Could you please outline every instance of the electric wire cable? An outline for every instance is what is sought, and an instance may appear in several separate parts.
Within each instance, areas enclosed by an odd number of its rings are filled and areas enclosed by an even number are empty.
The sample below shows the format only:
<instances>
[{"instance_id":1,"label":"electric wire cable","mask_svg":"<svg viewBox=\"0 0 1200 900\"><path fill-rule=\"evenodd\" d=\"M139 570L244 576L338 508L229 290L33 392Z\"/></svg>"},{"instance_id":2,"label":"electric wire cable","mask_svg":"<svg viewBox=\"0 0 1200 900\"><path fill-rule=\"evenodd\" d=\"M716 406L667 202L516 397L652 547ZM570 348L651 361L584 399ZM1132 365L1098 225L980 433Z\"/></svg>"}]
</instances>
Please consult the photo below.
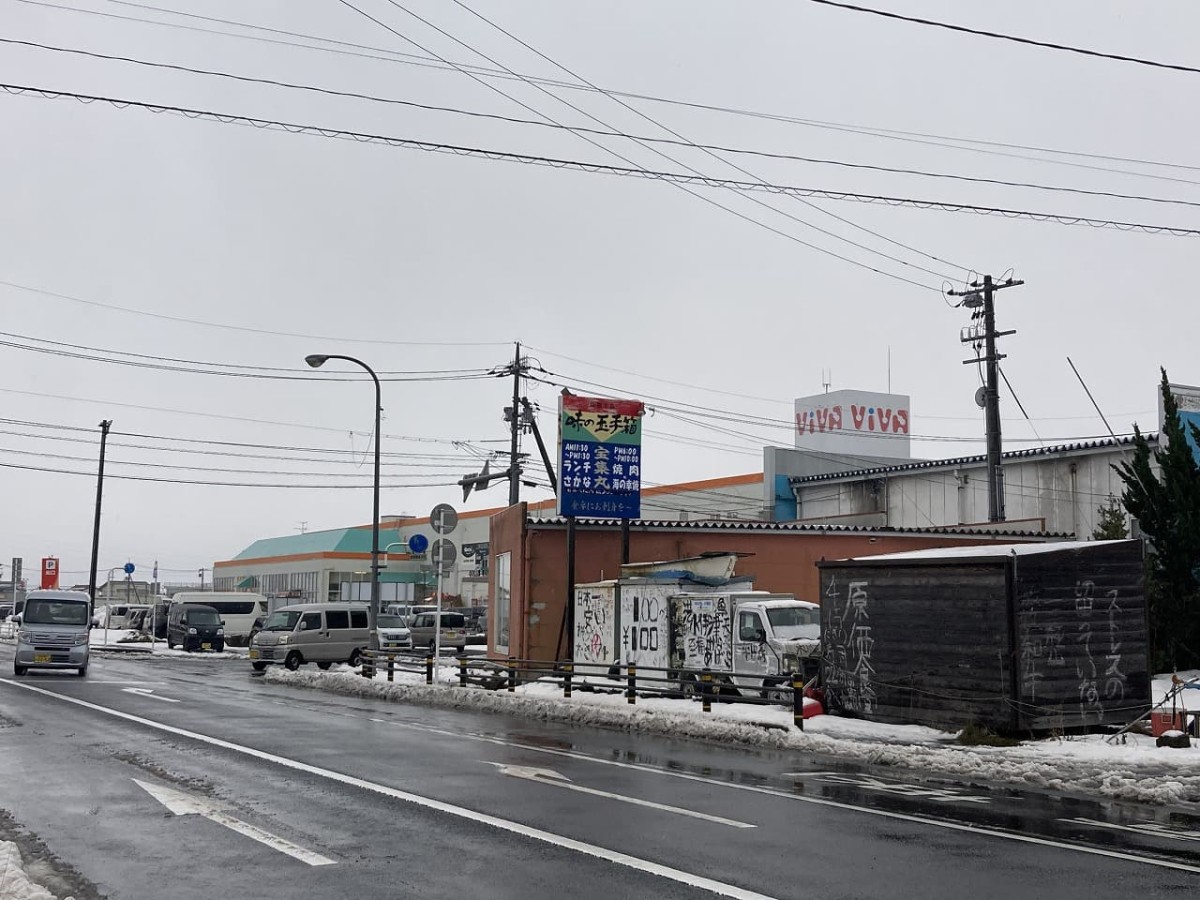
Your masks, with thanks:
<instances>
[{"instance_id":1,"label":"electric wire cable","mask_svg":"<svg viewBox=\"0 0 1200 900\"><path fill-rule=\"evenodd\" d=\"M611 95L586 78L539 50L460 0L452 0L455 4L579 82L597 91L610 100L674 137L678 143L693 149L700 149L710 157L746 176L765 183L765 180L748 170L723 158L713 148L699 145L619 97ZM803 198L795 197L797 201L814 210L879 239L936 262L954 266L965 271L968 267L958 265L872 230L827 210ZM879 255L907 266L911 264L886 254ZM664 154L659 154L677 165L681 164L678 160ZM796 218L800 223L813 227L808 221ZM931 274L938 274L922 267L917 267ZM688 170L700 175L697 170L689 166ZM783 213L775 207L768 205L771 210ZM643 139L637 138L638 143L645 145ZM849 242L861 248L857 242ZM823 233L833 234L827 231L820 229ZM839 239L846 240L840 236L833 235ZM396 5L395 0L388 0Z\"/></svg>"},{"instance_id":2,"label":"electric wire cable","mask_svg":"<svg viewBox=\"0 0 1200 900\"><path fill-rule=\"evenodd\" d=\"M227 113L5 83L0 88L10 94L55 100L68 99L87 104L99 101L117 108L133 108L226 124L358 142L528 164L600 174L639 178L738 191L755 191L959 213L1009 218L1182 237L1200 237L1200 229L1069 214L827 189L804 186L750 182L658 170L614 166L606 164L344 130ZM932 286L916 282L821 248L821 252L922 289L940 291ZM508 342L407 342L357 340L358 343L457 346L502 346ZM727 210L803 244L799 238L733 210ZM314 336L245 328L260 333L310 338Z\"/></svg>"},{"instance_id":3,"label":"electric wire cable","mask_svg":"<svg viewBox=\"0 0 1200 900\"><path fill-rule=\"evenodd\" d=\"M1192 184L1200 182L1133 170L1073 163L1068 159L1047 159L995 149L1024 150L1037 153L1200 172L1200 166L1174 162L958 136L947 135L817 119L603 88L605 93L626 98L820 129L975 153L985 154L1136 177ZM556 88L585 92L593 90L578 83L524 74L510 74L503 70L457 62L442 62L433 57L232 20L213 17L123 0L106 0L110 3L233 26L250 30L292 36L331 46L317 46L210 29L68 6L43 0L11 0L27 5L245 40L454 72L469 69L485 77L515 81L534 82ZM374 53L357 53L340 47L370 50Z\"/></svg>"},{"instance_id":4,"label":"electric wire cable","mask_svg":"<svg viewBox=\"0 0 1200 900\"><path fill-rule=\"evenodd\" d=\"M106 60L326 95L400 106L425 111L431 111L608 138L616 138L648 144L661 144L704 151L719 161L759 181L764 180L745 169L721 158L718 154L745 155L780 161L796 162L874 172L1085 196L1200 208L1200 202L1176 197L1164 197L986 177L867 163L692 141L682 137L668 138L641 135L610 129L592 128L433 104L266 78L114 55L11 38L0 37L0 43L4 43ZM679 134L620 99L620 95L582 80L587 85L671 134ZM872 235L937 262L955 264L835 216L840 220ZM813 208L830 215L835 215L814 205Z\"/></svg>"},{"instance_id":5,"label":"electric wire cable","mask_svg":"<svg viewBox=\"0 0 1200 900\"><path fill-rule=\"evenodd\" d=\"M687 183L671 180L672 184L687 194L727 213L815 251L882 276L894 279L922 289L935 289L930 286L876 267L812 243L690 189ZM782 211L758 199L747 196L744 191L735 191L746 199L769 210L813 229L890 259L894 258L837 235ZM394 0L388 0L391 5L430 27L474 53L513 74L517 74L490 57L412 12ZM337 0L343 5L411 44L443 61L447 60L353 4L348 0ZM463 69L461 73L551 123L556 120L504 91L470 71ZM576 105L559 97L534 81L523 82L536 88L558 102L564 104L601 125L606 124ZM581 139L631 166L637 167L633 160L583 134L578 134ZM665 158L672 159L664 153L642 144L644 148ZM900 260L895 260L901 264L922 269ZM694 175L700 177L696 170L692 170Z\"/></svg>"},{"instance_id":6,"label":"electric wire cable","mask_svg":"<svg viewBox=\"0 0 1200 900\"><path fill-rule=\"evenodd\" d=\"M833 0L806 0L814 4L906 22L976 36L1113 61L1129 63L1192 74L1200 74L1200 68L1127 55L1106 52L1048 41L1040 40L980 29L929 19Z\"/></svg>"}]
</instances>

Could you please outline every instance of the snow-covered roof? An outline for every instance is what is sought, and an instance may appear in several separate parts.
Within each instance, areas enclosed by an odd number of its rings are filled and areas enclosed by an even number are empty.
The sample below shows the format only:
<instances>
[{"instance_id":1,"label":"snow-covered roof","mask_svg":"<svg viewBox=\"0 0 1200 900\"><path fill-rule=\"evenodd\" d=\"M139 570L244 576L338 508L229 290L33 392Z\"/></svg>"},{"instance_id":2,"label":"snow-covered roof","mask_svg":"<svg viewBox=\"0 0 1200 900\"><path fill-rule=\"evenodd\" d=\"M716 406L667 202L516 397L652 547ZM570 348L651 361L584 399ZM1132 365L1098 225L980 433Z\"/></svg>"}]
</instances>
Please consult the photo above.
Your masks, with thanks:
<instances>
[{"instance_id":1,"label":"snow-covered roof","mask_svg":"<svg viewBox=\"0 0 1200 900\"><path fill-rule=\"evenodd\" d=\"M1000 544L937 548L858 557L846 561L869 561L873 562L899 560L985 559L1001 559L1012 556L1027 556L1083 549L1094 549L1103 545L1129 543L1121 540L1094 541L1069 541L1042 543Z\"/></svg>"},{"instance_id":2,"label":"snow-covered roof","mask_svg":"<svg viewBox=\"0 0 1200 900\"><path fill-rule=\"evenodd\" d=\"M828 481L862 478L910 471L985 465L987 461L986 453L945 459L925 460L837 472L789 477L789 483L793 486ZM1013 460L1036 457L1073 455L1133 445L1134 438L1130 436L1117 437L1004 452L1001 456L1002 460ZM1152 447L1158 443L1158 433L1148 433L1143 435Z\"/></svg>"}]
</instances>

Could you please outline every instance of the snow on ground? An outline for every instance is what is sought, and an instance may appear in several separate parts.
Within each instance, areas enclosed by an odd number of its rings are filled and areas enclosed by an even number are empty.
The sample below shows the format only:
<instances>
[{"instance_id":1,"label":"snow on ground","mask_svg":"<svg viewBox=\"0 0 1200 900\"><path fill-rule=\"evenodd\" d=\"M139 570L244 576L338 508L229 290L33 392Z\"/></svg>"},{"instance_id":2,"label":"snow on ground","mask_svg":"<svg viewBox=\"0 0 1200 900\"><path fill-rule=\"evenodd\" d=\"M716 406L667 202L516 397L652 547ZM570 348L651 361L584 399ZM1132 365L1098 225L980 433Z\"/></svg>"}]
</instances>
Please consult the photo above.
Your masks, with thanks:
<instances>
[{"instance_id":1,"label":"snow on ground","mask_svg":"<svg viewBox=\"0 0 1200 900\"><path fill-rule=\"evenodd\" d=\"M199 651L188 652L178 648L172 649L167 646L165 639L149 640L147 635L134 630L94 628L90 633L89 641L91 652L123 652L143 654L155 657L182 657L193 658L199 655L209 658L230 659L245 659L247 652L245 648L227 647L223 652Z\"/></svg>"},{"instance_id":2,"label":"snow on ground","mask_svg":"<svg viewBox=\"0 0 1200 900\"><path fill-rule=\"evenodd\" d=\"M0 841L0 898L7 900L56 900L51 893L31 880L22 867L22 858L17 844L7 841Z\"/></svg>"},{"instance_id":3,"label":"snow on ground","mask_svg":"<svg viewBox=\"0 0 1200 900\"><path fill-rule=\"evenodd\" d=\"M941 773L984 785L997 783L1161 804L1200 802L1200 745L1185 749L1157 748L1153 737L1133 733L1110 743L1103 734L1022 742L1016 747L963 746L955 743L956 734L916 725L891 725L826 715L806 719L804 732L795 729L790 708L744 704L713 703L711 713L703 713L699 701L662 698L640 698L631 706L621 694L574 691L571 699L563 698L561 685L540 681L518 686L514 692L458 687L455 664L440 663L437 684L425 685L423 672L396 672L394 684L381 675L365 680L358 670L341 665L324 672L307 667L293 673L276 666L268 667L266 680L354 696L366 696L424 705L489 711L586 726L598 726L770 748L824 753L875 765ZM1200 689L1187 689L1181 695L1190 708L1200 708ZM1155 678L1155 699L1161 699L1170 687L1170 675ZM1200 684L1200 671L1179 674Z\"/></svg>"}]
</instances>

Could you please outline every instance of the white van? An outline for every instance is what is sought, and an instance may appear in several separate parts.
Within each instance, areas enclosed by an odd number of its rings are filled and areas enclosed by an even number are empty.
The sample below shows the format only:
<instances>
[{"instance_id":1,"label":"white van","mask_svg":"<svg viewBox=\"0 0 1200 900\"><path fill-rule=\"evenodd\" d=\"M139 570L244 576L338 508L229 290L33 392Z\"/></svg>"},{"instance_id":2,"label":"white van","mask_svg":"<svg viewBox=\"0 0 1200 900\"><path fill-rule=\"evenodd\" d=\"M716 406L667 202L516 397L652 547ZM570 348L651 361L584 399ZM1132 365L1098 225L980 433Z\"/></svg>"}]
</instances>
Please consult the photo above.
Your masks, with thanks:
<instances>
[{"instance_id":1,"label":"white van","mask_svg":"<svg viewBox=\"0 0 1200 900\"><path fill-rule=\"evenodd\" d=\"M27 594L23 612L13 618L18 627L16 651L14 658L14 674L21 677L31 668L62 669L77 669L80 676L86 675L89 659L89 629L98 623L90 617L90 598L86 592L58 590L35 590Z\"/></svg>"},{"instance_id":2,"label":"white van","mask_svg":"<svg viewBox=\"0 0 1200 900\"><path fill-rule=\"evenodd\" d=\"M333 662L344 662L356 667L369 643L368 604L336 602L300 604L282 607L269 615L261 630L256 633L250 645L249 656L253 669L263 671L267 665L280 663L293 672L306 662L314 662L322 669L328 669Z\"/></svg>"}]
</instances>

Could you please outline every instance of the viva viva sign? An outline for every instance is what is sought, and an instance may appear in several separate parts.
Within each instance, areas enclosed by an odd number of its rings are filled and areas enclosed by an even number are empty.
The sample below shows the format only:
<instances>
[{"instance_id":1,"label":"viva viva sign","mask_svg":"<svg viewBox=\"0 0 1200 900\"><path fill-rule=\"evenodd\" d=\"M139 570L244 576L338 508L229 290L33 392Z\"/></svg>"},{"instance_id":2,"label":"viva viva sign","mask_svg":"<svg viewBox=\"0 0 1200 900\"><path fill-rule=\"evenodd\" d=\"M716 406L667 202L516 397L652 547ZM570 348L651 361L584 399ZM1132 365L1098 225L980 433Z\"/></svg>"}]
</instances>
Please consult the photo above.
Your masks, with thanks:
<instances>
[{"instance_id":1,"label":"viva viva sign","mask_svg":"<svg viewBox=\"0 0 1200 900\"><path fill-rule=\"evenodd\" d=\"M910 425L911 409L909 396L847 390L843 390L797 399L795 403L796 449L867 456L906 458L910 456Z\"/></svg>"},{"instance_id":2,"label":"viva viva sign","mask_svg":"<svg viewBox=\"0 0 1200 900\"><path fill-rule=\"evenodd\" d=\"M645 404L635 400L583 397L565 392L560 398L559 421L559 471L558 514L565 516L628 519L640 517L641 420Z\"/></svg>"}]
</instances>

